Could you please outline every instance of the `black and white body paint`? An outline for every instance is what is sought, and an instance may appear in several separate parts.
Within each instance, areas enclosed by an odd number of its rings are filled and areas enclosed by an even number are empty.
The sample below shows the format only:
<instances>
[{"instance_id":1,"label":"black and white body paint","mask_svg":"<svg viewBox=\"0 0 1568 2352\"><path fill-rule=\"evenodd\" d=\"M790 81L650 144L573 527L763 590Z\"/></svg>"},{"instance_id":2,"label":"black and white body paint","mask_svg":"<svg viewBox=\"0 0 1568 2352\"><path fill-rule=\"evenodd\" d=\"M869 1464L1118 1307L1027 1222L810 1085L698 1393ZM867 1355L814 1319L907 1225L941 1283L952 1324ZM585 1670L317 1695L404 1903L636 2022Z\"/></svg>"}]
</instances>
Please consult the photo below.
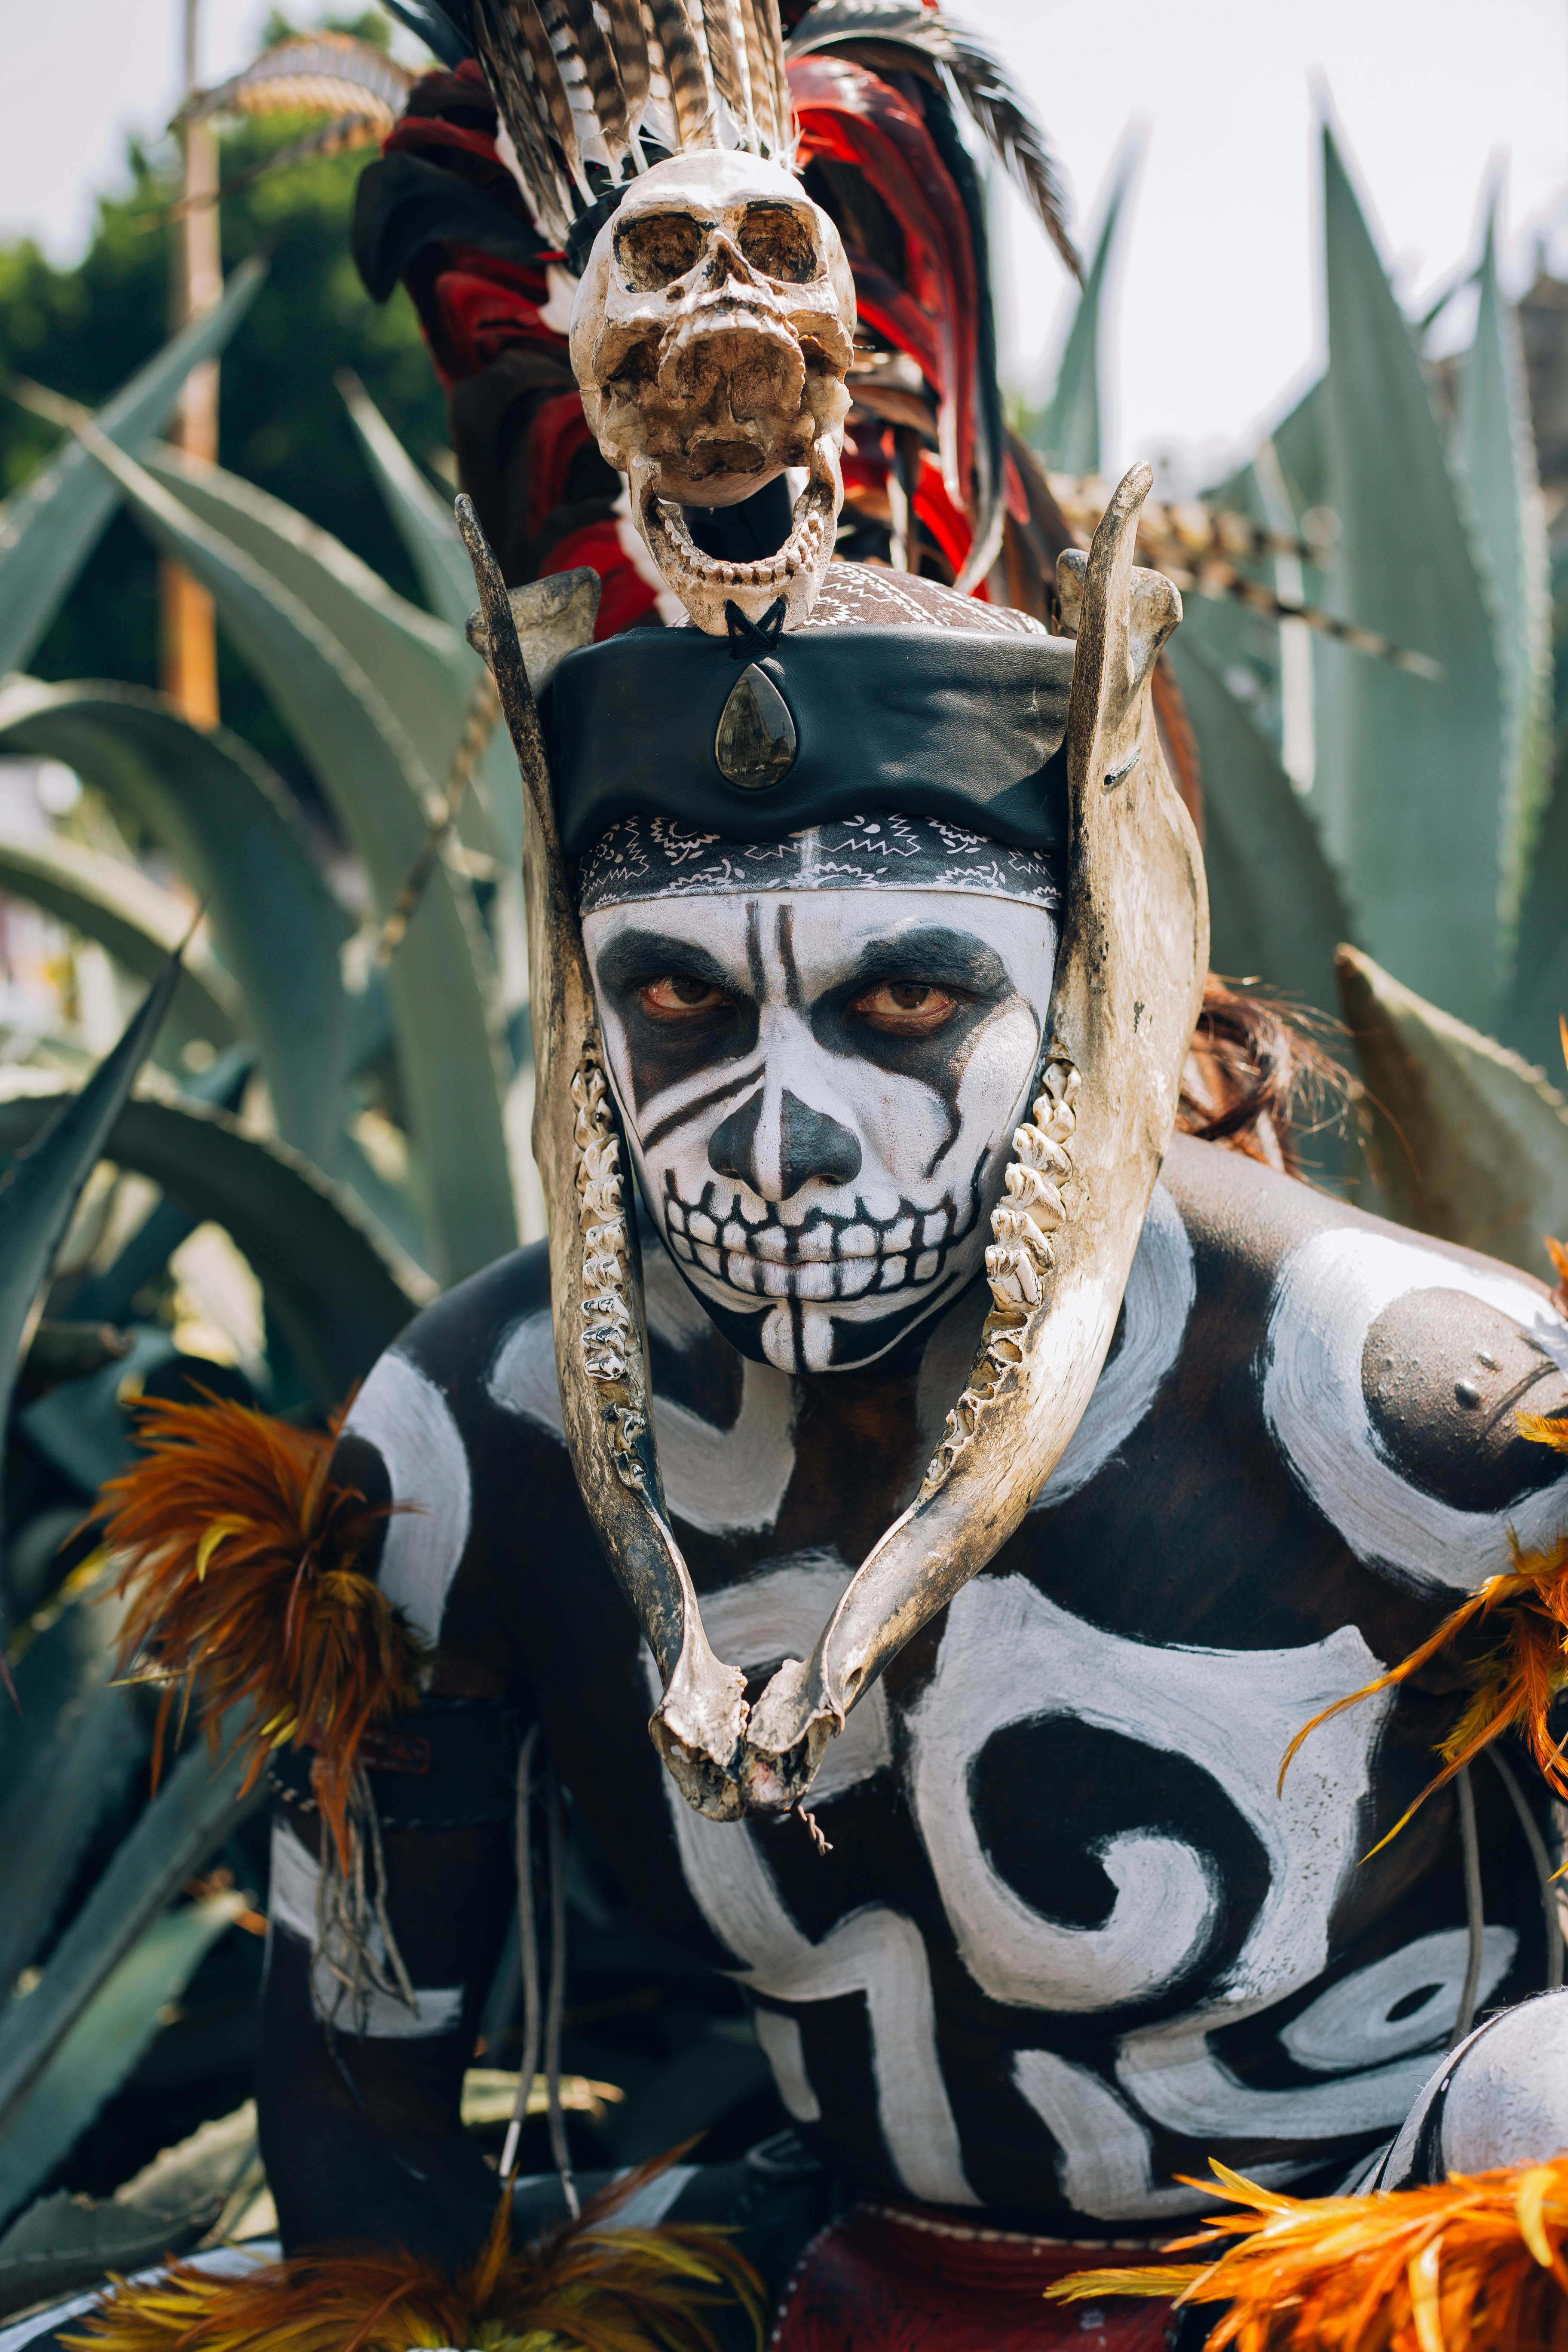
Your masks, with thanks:
<instances>
[{"instance_id":1,"label":"black and white body paint","mask_svg":"<svg viewBox=\"0 0 1568 2352\"><path fill-rule=\"evenodd\" d=\"M750 848L698 839L686 860L600 850L589 863L583 932L604 1024L609 1071L647 1205L677 1265L736 1347L784 1370L824 1372L868 1363L961 1293L981 1271L1014 1131L1032 1098L1042 1053L1058 936L1055 888L1045 860L942 825L872 818Z\"/></svg>"},{"instance_id":2,"label":"black and white body paint","mask_svg":"<svg viewBox=\"0 0 1568 2352\"><path fill-rule=\"evenodd\" d=\"M1400 2137L1386 2175L1542 2153L1568 2139L1567 2000L1516 2007L1547 1980L1542 1905L1531 1854L1500 1775L1475 1768L1485 1911L1478 2001L1510 2014L1443 2067L1468 1963L1464 1876L1452 1796L1434 1798L1386 1851L1362 1860L1429 1778L1453 1691L1390 1693L1324 1726L1277 1790L1281 1750L1304 1720L1407 1652L1503 1554L1510 1524L1534 1537L1568 1520L1568 1482L1556 1457L1518 1437L1511 1415L1568 1407L1568 1328L1543 1289L1521 1275L1384 1224L1215 1148L1177 1139L1148 1214L1111 1356L1058 1475L999 1555L891 1664L830 1748L813 1801L833 1852L820 1855L797 1822L710 1822L685 1805L646 1742L650 1664L631 1614L590 1536L563 1444L542 1253L506 1261L429 1309L365 1384L342 1440L339 1469L372 1497L412 1505L385 1524L381 1576L422 1633L530 1714L638 1910L675 1946L747 1989L784 2107L860 2195L905 2198L1065 2238L1161 2232L1206 2198L1184 2183L1216 2156L1267 2181L1329 2191ZM669 1504L709 1622L750 1675L800 1649L923 1459L971 1337L965 1300L931 1318L918 1367L898 1372L909 1457L877 1456L835 1384L736 1355L668 1256L649 1247L646 1276L654 1413ZM413 1958L418 2017L374 2015L366 2041L399 2080L450 2045L455 2080L468 2047L440 2022L454 1982L444 1947ZM450 1884L429 1878L422 1915L444 1925L494 1892L455 1843ZM303 1882L279 1947L309 1999ZM300 2095L263 2061L264 2096L282 2110Z\"/></svg>"}]
</instances>

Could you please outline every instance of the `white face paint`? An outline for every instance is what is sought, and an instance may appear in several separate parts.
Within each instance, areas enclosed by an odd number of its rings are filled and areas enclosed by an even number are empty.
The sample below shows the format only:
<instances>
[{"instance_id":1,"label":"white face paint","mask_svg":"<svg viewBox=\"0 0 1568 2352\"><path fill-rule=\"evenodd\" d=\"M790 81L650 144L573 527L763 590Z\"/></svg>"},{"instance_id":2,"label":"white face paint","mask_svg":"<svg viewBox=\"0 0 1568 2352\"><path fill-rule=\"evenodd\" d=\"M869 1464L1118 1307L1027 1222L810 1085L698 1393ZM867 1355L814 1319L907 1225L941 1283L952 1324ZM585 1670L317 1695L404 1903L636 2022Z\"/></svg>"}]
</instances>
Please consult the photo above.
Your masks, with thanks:
<instances>
[{"instance_id":1,"label":"white face paint","mask_svg":"<svg viewBox=\"0 0 1568 2352\"><path fill-rule=\"evenodd\" d=\"M1014 1131L1028 1103L1041 1056L1057 943L1054 916L1041 905L945 889L826 889L654 898L601 908L584 918L584 935L604 1023L609 1069L647 1201L679 1265L735 1344L789 1370L839 1369L872 1360L980 1273Z\"/></svg>"}]
</instances>

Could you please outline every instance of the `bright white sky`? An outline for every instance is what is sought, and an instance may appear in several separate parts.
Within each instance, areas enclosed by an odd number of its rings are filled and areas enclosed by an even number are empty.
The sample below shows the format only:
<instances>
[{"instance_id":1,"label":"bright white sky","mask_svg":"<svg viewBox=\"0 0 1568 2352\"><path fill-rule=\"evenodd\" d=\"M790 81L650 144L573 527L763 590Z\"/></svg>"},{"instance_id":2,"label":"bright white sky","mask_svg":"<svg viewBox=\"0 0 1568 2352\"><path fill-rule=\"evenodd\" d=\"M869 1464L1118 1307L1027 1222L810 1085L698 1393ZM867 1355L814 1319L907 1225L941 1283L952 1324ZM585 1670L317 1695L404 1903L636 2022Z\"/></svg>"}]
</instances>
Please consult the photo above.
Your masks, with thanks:
<instances>
[{"instance_id":1,"label":"bright white sky","mask_svg":"<svg viewBox=\"0 0 1568 2352\"><path fill-rule=\"evenodd\" d=\"M1212 478L1304 378L1319 351L1314 107L1330 105L1402 289L1411 300L1443 282L1473 249L1480 191L1491 168L1507 165L1506 250L1516 287L1530 277L1535 230L1560 230L1561 268L1568 272L1568 0L949 0L949 5L1005 56L1047 127L1069 182L1081 241L1087 242L1106 174L1130 133L1146 141L1117 288L1118 329L1107 354L1108 467L1169 454L1192 478ZM74 0L70 8L3 7L10 102L0 155L0 237L31 232L61 260L81 250L94 192L115 184L126 130L157 131L177 102L180 0ZM1009 195L1001 205L998 268L1005 380L1030 396L1046 389L1060 326L1064 278L1037 232ZM266 11L261 0L205 0L203 79L216 80L247 60Z\"/></svg>"}]
</instances>

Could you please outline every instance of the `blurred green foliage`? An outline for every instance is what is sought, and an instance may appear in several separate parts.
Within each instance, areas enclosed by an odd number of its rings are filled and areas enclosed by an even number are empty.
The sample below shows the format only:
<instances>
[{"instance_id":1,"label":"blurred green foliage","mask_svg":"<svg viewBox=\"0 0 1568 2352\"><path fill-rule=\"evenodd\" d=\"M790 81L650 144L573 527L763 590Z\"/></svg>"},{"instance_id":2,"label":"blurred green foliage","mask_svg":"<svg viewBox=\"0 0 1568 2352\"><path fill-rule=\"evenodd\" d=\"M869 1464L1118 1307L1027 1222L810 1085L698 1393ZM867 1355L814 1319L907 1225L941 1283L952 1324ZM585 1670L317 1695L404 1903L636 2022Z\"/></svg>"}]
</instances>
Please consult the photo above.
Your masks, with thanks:
<instances>
[{"instance_id":1,"label":"blurred green foliage","mask_svg":"<svg viewBox=\"0 0 1568 2352\"><path fill-rule=\"evenodd\" d=\"M407 596L419 594L407 558L371 479L333 379L338 369L353 369L406 447L425 464L446 448L445 408L410 306L401 294L379 308L363 289L346 236L356 181L370 151L361 151L267 175L223 200L222 237L225 275L255 252L268 256L268 301L252 311L226 358L220 379L220 451L224 463L328 529ZM6 369L95 409L164 342L168 331L171 233L163 216L177 192L174 146L130 142L124 189L100 198L93 237L79 265L55 266L31 240L0 247L0 349ZM120 515L28 667L44 679L107 676L153 687L158 684L156 559L142 534ZM311 793L308 772L260 688L220 635L220 690L225 718L297 786ZM58 431L9 400L0 401L0 496L26 481L58 442ZM226 130L221 140L221 180L227 185L310 127L295 117L278 116ZM385 19L374 11L331 26L374 40L384 37ZM275 18L268 38L291 28Z\"/></svg>"}]
</instances>

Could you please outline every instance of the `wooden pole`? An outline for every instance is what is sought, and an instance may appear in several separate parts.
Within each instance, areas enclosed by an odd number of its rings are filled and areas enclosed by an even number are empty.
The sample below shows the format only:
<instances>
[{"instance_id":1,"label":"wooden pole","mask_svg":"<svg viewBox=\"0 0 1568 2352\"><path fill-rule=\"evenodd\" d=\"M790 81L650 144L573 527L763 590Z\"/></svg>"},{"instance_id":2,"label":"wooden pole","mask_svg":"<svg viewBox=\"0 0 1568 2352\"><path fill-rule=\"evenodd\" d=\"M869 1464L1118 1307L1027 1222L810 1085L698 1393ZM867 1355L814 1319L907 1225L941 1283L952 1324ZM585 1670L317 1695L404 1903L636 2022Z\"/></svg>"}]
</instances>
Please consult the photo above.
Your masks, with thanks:
<instances>
[{"instance_id":1,"label":"wooden pole","mask_svg":"<svg viewBox=\"0 0 1568 2352\"><path fill-rule=\"evenodd\" d=\"M171 326L174 331L216 306L222 295L217 142L212 124L190 122L184 129L183 215L175 225L172 256ZM173 563L161 565L162 677L163 691L190 723L207 730L218 723L215 609L210 595L190 574ZM194 457L215 462L218 446L218 366L215 360L195 369L187 381L169 435L174 446ZM198 0L184 0L184 74L187 101L198 89Z\"/></svg>"}]
</instances>

